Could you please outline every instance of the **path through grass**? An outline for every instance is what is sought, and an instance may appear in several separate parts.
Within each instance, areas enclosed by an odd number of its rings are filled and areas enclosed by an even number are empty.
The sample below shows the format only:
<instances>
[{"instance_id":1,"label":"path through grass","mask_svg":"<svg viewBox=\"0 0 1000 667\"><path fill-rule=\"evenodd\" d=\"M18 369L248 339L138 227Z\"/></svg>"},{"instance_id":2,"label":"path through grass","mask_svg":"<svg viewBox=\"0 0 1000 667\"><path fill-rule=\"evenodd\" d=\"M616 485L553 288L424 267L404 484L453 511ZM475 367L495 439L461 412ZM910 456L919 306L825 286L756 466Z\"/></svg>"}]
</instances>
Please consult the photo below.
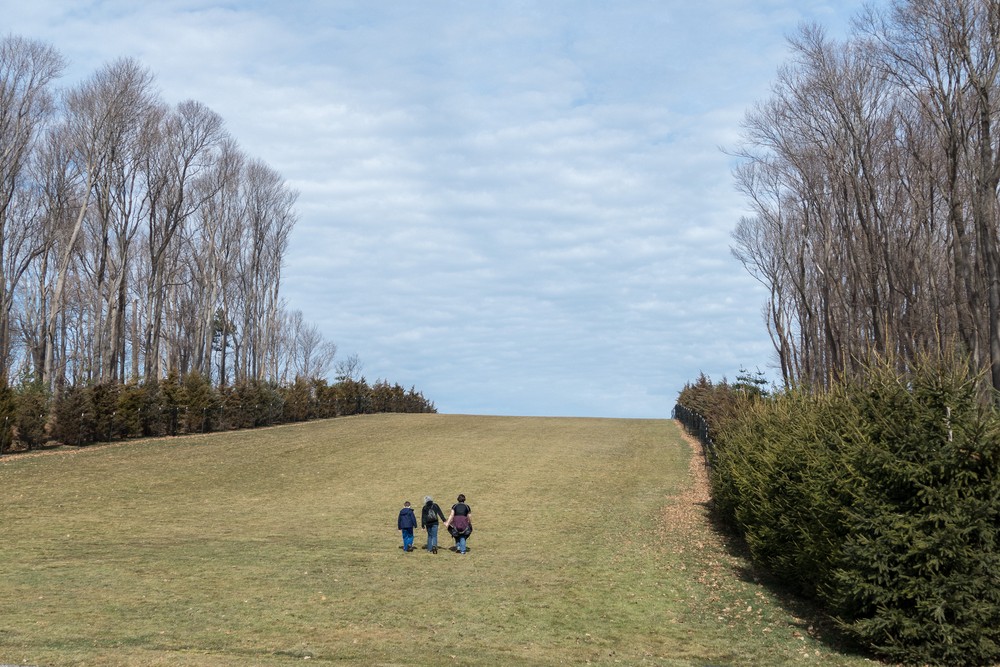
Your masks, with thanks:
<instances>
[{"instance_id":1,"label":"path through grass","mask_svg":"<svg viewBox=\"0 0 1000 667\"><path fill-rule=\"evenodd\" d=\"M244 432L140 442L0 461L0 662L39 665L186 665L227 666L308 664L413 665L769 665L792 664L861 665L865 660L838 653L810 636L807 620L797 618L760 584L740 579L738 559L725 553L692 492L691 450L671 421L520 418L432 415L377 415ZM469 497L475 528L469 555L402 553L394 521L403 499L418 505L428 493L447 509L460 491Z\"/></svg>"}]
</instances>

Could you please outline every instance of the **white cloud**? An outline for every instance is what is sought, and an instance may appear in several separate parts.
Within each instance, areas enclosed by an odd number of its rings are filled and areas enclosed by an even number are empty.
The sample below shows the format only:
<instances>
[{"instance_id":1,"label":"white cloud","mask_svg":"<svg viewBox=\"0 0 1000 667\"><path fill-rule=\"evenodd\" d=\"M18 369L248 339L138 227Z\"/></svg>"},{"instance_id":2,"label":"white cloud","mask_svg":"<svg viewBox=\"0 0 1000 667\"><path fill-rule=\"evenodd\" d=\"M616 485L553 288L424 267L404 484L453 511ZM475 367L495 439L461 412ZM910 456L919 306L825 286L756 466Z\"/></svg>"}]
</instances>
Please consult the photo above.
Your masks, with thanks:
<instances>
[{"instance_id":1,"label":"white cloud","mask_svg":"<svg viewBox=\"0 0 1000 667\"><path fill-rule=\"evenodd\" d=\"M284 282L289 305L320 325L344 355L358 353L368 375L415 386L446 412L667 417L678 390L701 371L717 377L770 363L770 345L759 314L764 292L728 253L729 234L744 209L729 172L731 159L718 148L736 144L743 111L765 95L785 52L784 36L801 20L818 19L841 31L859 2L812 0L709 0L699 3L627 0L607 4L570 1L385 3L307 0L271 4L262 0L62 3L50 0L4 7L8 31L49 41L75 62L66 79L81 78L110 58L133 55L154 70L167 101L196 98L220 113L245 149L280 170L301 193Z\"/></svg>"}]
</instances>

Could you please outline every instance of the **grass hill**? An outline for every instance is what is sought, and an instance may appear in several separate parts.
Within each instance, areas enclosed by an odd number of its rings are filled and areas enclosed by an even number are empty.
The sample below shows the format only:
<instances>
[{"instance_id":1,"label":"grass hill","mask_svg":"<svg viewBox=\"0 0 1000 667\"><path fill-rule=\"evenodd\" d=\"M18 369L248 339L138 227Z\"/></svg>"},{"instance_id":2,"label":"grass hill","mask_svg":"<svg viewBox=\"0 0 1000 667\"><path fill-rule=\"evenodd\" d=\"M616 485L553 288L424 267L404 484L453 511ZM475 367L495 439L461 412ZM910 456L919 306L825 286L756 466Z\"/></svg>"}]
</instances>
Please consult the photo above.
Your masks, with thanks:
<instances>
[{"instance_id":1,"label":"grass hill","mask_svg":"<svg viewBox=\"0 0 1000 667\"><path fill-rule=\"evenodd\" d=\"M312 664L407 665L703 665L794 664L859 665L867 661L840 653L814 637L809 624L753 578L707 524L701 464L672 421L493 417L422 414L353 417L267 429L153 440L0 459L0 662L34 665L225 666ZM475 528L469 554L402 552L395 519L404 499L418 506L430 494L447 510L459 492L467 495Z\"/></svg>"}]
</instances>

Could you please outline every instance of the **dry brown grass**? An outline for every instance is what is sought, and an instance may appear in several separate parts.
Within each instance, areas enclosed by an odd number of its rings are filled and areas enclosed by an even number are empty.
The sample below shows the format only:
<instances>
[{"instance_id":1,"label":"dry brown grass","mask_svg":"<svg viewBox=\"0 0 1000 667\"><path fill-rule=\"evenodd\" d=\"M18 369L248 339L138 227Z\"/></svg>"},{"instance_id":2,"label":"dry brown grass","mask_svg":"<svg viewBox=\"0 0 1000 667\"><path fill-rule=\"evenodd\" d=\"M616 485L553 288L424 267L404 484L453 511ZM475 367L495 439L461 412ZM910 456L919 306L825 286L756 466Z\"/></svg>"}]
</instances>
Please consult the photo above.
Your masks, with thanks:
<instances>
[{"instance_id":1,"label":"dry brown grass","mask_svg":"<svg viewBox=\"0 0 1000 667\"><path fill-rule=\"evenodd\" d=\"M702 464L671 421L519 418L436 415L376 415L245 432L162 440L4 460L0 465L4 539L0 548L0 662L42 665L270 665L326 663L370 665L549 665L862 664L859 659L839 655L813 638L765 587L740 578L740 558L729 553L707 520ZM417 504L429 492L447 508L460 491L469 496L475 527L469 556L401 552L394 520L403 499Z\"/></svg>"}]
</instances>

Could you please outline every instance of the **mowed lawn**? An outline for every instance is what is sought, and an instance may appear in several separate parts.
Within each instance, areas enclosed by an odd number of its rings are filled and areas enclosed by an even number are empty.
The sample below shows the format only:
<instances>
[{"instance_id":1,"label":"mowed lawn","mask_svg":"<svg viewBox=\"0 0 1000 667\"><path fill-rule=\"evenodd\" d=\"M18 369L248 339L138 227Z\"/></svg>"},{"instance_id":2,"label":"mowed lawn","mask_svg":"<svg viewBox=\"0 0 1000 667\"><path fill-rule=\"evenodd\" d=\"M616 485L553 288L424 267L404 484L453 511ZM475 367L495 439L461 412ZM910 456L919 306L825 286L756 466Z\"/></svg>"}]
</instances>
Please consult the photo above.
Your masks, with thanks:
<instances>
[{"instance_id":1,"label":"mowed lawn","mask_svg":"<svg viewBox=\"0 0 1000 667\"><path fill-rule=\"evenodd\" d=\"M860 665L867 661L839 652L811 636L809 625L748 576L710 529L703 507L682 507L691 486L691 450L672 421L417 415L374 415L232 433L144 441L18 457L0 460L0 663L55 666L180 665L232 666L309 664L406 665ZM466 557L443 549L437 554L401 551L396 517L404 499L418 507L429 493L447 510L460 492L466 494L475 528Z\"/></svg>"}]
</instances>

